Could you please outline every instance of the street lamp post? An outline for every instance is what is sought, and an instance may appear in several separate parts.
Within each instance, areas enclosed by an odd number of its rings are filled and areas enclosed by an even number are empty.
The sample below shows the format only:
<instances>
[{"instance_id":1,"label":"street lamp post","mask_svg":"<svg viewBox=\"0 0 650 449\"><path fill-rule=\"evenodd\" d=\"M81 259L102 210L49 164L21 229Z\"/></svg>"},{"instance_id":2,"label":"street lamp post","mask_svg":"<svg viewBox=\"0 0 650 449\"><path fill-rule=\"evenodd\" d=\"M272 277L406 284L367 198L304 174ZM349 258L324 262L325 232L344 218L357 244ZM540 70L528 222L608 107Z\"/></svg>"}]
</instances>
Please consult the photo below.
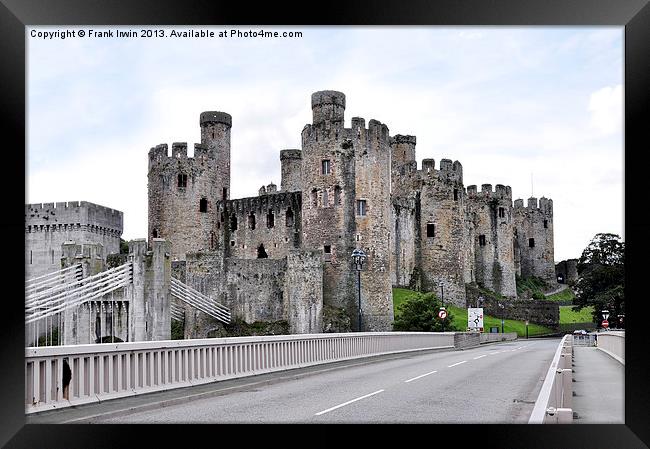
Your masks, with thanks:
<instances>
[{"instance_id":1,"label":"street lamp post","mask_svg":"<svg viewBox=\"0 0 650 449\"><path fill-rule=\"evenodd\" d=\"M362 249L355 249L351 256L355 264L358 276L358 331L361 332L361 281L360 274L364 263L367 257Z\"/></svg>"},{"instance_id":2,"label":"street lamp post","mask_svg":"<svg viewBox=\"0 0 650 449\"><path fill-rule=\"evenodd\" d=\"M504 331L504 310L505 306L501 303L498 303L498 305L501 310L501 332L503 335Z\"/></svg>"},{"instance_id":3,"label":"street lamp post","mask_svg":"<svg viewBox=\"0 0 650 449\"><path fill-rule=\"evenodd\" d=\"M440 286L441 290L441 310L444 309L444 285L442 281L441 281L437 284ZM442 323L442 332L446 331L445 330L445 318L443 318L441 319Z\"/></svg>"}]
</instances>

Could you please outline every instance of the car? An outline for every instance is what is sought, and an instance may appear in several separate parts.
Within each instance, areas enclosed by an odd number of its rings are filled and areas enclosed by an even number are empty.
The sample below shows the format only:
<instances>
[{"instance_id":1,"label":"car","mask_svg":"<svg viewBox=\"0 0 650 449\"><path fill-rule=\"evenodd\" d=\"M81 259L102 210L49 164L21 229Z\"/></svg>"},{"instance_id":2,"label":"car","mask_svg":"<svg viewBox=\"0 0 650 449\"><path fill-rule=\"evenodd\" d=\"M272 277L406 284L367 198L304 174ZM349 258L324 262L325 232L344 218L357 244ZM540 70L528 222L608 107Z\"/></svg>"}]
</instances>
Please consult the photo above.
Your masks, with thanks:
<instances>
[{"instance_id":1,"label":"car","mask_svg":"<svg viewBox=\"0 0 650 449\"><path fill-rule=\"evenodd\" d=\"M583 335L587 335L587 331L583 329L579 330L574 330L573 334Z\"/></svg>"}]
</instances>

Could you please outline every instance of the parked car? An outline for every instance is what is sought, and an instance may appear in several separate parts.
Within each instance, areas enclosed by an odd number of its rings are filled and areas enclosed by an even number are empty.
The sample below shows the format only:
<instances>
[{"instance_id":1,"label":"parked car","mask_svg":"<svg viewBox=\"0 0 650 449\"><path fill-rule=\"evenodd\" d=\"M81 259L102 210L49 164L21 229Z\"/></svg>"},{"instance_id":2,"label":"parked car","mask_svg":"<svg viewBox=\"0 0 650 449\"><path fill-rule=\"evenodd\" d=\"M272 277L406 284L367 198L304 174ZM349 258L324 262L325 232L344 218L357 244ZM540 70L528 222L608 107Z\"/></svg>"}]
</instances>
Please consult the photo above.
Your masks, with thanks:
<instances>
[{"instance_id":1,"label":"parked car","mask_svg":"<svg viewBox=\"0 0 650 449\"><path fill-rule=\"evenodd\" d=\"M579 330L574 330L573 334L576 335L587 335L587 331L583 329Z\"/></svg>"}]
</instances>

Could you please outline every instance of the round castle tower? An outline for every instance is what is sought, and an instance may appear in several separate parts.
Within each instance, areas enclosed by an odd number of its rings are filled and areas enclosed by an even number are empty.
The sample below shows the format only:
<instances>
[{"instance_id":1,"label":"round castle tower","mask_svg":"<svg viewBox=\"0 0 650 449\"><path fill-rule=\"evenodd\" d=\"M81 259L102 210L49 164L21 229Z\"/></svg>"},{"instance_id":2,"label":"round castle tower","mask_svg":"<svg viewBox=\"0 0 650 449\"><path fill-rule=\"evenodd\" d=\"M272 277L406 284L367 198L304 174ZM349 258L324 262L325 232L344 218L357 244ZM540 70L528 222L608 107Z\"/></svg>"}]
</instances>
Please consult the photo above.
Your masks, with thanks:
<instances>
[{"instance_id":1,"label":"round castle tower","mask_svg":"<svg viewBox=\"0 0 650 449\"><path fill-rule=\"evenodd\" d=\"M357 276L350 255L355 248L362 248L369 256L362 272L362 327L363 331L378 330L390 330L393 317L391 284L388 275L389 265L390 164L390 148L388 127L372 119L367 130L363 119L352 118L352 128L344 129L345 94L335 91L320 91L312 94L313 123L305 126L302 133L302 156L301 173L303 246L307 249L320 249L324 253L323 304L345 309L351 319L353 330L358 328Z\"/></svg>"},{"instance_id":2,"label":"round castle tower","mask_svg":"<svg viewBox=\"0 0 650 449\"><path fill-rule=\"evenodd\" d=\"M230 133L232 121L230 114L222 112L208 111L200 114L201 144L194 144L194 157L187 157L187 142L172 143L172 156L168 156L168 148L166 144L157 145L149 150L148 195L148 231L149 241L154 238L165 238L170 242L171 254L174 259L185 260L186 253L204 250L214 250L217 241L216 230L218 216L215 205L217 201L228 198L230 193Z\"/></svg>"},{"instance_id":3,"label":"round castle tower","mask_svg":"<svg viewBox=\"0 0 650 449\"><path fill-rule=\"evenodd\" d=\"M281 169L281 186L280 190L289 192L302 190L301 189L302 154L300 150L294 149L286 149L280 151Z\"/></svg>"},{"instance_id":4,"label":"round castle tower","mask_svg":"<svg viewBox=\"0 0 650 449\"><path fill-rule=\"evenodd\" d=\"M479 194L475 185L467 186L467 192L470 218L473 232L469 244L474 246L474 280L487 288L508 297L517 297L515 278L515 257L513 245L514 221L512 203L512 192L510 186L497 184L493 192L491 184L483 184Z\"/></svg>"},{"instance_id":5,"label":"round castle tower","mask_svg":"<svg viewBox=\"0 0 650 449\"><path fill-rule=\"evenodd\" d=\"M420 173L420 217L419 230L420 242L421 278L422 288L426 291L432 291L439 295L444 294L444 301L461 307L465 307L465 258L464 245L465 215L464 211L466 199L464 195L462 165L457 161L453 162L449 159L441 159L439 170L435 169L434 159L424 159Z\"/></svg>"},{"instance_id":6,"label":"round castle tower","mask_svg":"<svg viewBox=\"0 0 650 449\"><path fill-rule=\"evenodd\" d=\"M519 265L517 269L523 277L534 276L539 277L554 284L557 280L555 274L553 223L553 201L543 197L539 199L532 197L527 201L527 207L524 207L522 198L514 201L514 215L516 238L516 247L519 254Z\"/></svg>"}]
</instances>

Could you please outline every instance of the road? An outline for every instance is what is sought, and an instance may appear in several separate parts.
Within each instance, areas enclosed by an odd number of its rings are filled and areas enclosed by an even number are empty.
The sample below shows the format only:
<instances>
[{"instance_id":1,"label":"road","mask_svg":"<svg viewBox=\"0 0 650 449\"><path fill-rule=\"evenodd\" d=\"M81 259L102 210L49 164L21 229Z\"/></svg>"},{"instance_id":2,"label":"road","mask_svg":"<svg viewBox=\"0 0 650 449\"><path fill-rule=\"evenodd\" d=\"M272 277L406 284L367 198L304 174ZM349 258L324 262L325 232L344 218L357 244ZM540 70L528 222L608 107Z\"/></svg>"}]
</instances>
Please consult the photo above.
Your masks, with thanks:
<instances>
[{"instance_id":1,"label":"road","mask_svg":"<svg viewBox=\"0 0 650 449\"><path fill-rule=\"evenodd\" d=\"M241 386L204 399L106 418L98 417L89 422L98 423L527 423L534 404L560 339L524 340L488 345L461 351L415 353L386 359L381 358L337 367L321 366L297 375L287 372L276 382L255 382L251 377Z\"/></svg>"}]
</instances>

